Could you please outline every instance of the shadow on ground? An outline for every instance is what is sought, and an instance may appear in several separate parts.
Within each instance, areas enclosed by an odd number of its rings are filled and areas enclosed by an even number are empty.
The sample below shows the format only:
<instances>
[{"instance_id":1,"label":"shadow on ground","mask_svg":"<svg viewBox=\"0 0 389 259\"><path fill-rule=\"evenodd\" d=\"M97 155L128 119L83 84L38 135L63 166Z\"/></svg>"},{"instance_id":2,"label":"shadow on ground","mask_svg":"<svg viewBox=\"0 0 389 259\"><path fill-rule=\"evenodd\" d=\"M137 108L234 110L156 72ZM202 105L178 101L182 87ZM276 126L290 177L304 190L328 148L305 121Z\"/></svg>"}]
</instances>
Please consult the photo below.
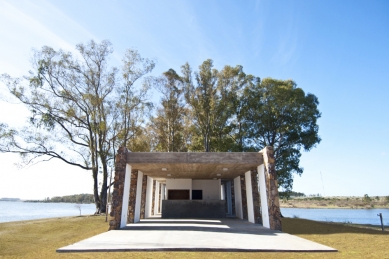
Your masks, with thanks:
<instances>
[{"instance_id":1,"label":"shadow on ground","mask_svg":"<svg viewBox=\"0 0 389 259\"><path fill-rule=\"evenodd\" d=\"M298 234L308 234L316 235L318 234L323 235L328 234L351 233L360 234L383 235L389 235L389 231L384 231L365 228L359 227L349 226L342 224L338 223L324 222L320 222L303 219L293 218L282 218L283 228L283 232L295 235Z\"/></svg>"}]
</instances>

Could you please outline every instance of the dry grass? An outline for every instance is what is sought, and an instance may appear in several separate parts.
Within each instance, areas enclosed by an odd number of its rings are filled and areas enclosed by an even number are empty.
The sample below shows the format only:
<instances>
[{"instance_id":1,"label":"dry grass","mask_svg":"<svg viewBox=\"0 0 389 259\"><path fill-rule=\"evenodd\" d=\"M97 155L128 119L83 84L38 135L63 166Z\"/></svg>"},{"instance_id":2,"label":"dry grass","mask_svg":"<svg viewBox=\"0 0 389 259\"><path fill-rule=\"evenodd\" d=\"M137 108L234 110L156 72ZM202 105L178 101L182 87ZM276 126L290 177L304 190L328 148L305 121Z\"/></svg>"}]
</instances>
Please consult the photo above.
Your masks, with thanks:
<instances>
[{"instance_id":1,"label":"dry grass","mask_svg":"<svg viewBox=\"0 0 389 259\"><path fill-rule=\"evenodd\" d=\"M220 252L138 252L116 253L93 253L61 254L55 253L56 249L73 243L107 230L107 224L104 217L91 216L89 217L78 217L5 223L0 223L0 258L124 258L318 258L322 259L329 258L389 258L389 232L383 232L370 229L353 227L339 224L323 223L300 219L284 218L283 223L284 232L292 234L338 249L338 253L242 253Z\"/></svg>"},{"instance_id":2,"label":"dry grass","mask_svg":"<svg viewBox=\"0 0 389 259\"><path fill-rule=\"evenodd\" d=\"M331 209L335 208L340 209L340 208L347 209L362 209L385 208L389 208L389 202L385 196L377 197L371 197L370 200L364 200L364 197L356 197L338 196L336 197L296 197L288 199L282 199L280 203L282 208L326 208Z\"/></svg>"}]
</instances>

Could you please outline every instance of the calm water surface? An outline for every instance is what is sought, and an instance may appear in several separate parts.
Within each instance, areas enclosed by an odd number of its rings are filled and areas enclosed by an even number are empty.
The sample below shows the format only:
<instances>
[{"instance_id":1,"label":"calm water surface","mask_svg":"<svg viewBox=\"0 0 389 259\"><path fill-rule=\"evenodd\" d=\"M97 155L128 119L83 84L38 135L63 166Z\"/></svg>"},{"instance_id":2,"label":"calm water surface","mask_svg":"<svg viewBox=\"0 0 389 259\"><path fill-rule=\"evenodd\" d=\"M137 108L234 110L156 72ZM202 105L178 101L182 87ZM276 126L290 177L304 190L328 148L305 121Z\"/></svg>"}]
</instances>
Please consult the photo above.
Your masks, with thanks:
<instances>
[{"instance_id":1,"label":"calm water surface","mask_svg":"<svg viewBox=\"0 0 389 259\"><path fill-rule=\"evenodd\" d=\"M76 216L80 215L79 209L74 206L77 204L69 203L38 203L18 202L0 201L0 222L7 222L25 220L39 219L44 218L50 218L70 216ZM81 204L81 215L92 215L95 211L95 204Z\"/></svg>"},{"instance_id":2,"label":"calm water surface","mask_svg":"<svg viewBox=\"0 0 389 259\"><path fill-rule=\"evenodd\" d=\"M281 208L281 213L286 217L296 217L314 220L317 221L340 222L344 223L365 224L380 225L380 217L376 215L382 212L384 225L389 226L389 209L310 209L288 208Z\"/></svg>"},{"instance_id":3,"label":"calm water surface","mask_svg":"<svg viewBox=\"0 0 389 259\"><path fill-rule=\"evenodd\" d=\"M382 212L385 226L389 226L389 209L309 209L287 208L280 208L284 217L297 217L319 221L338 222L351 222L357 224L367 224L380 225L380 220L377 214ZM67 203L39 203L17 202L12 202L0 201L0 222L6 222L47 218L63 217L70 216L79 216L79 210L74 206L77 204ZM92 215L95 211L95 204L81 204L81 211L82 215Z\"/></svg>"}]
</instances>

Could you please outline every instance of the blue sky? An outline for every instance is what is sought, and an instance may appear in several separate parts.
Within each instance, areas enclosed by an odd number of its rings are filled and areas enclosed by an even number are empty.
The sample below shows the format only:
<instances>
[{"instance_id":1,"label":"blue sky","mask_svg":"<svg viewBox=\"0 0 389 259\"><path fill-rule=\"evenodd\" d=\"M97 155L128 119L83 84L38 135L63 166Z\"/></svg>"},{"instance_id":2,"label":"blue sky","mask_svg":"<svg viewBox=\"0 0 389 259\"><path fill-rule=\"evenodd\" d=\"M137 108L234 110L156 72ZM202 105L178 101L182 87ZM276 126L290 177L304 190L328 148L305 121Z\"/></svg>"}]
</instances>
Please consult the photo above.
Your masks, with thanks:
<instances>
[{"instance_id":1,"label":"blue sky","mask_svg":"<svg viewBox=\"0 0 389 259\"><path fill-rule=\"evenodd\" d=\"M327 196L344 195L389 195L389 80L389 1L165 1L0 1L0 73L8 73L14 76L26 75L30 67L31 49L46 45L73 51L76 44L90 40L100 41L106 39L112 41L115 52L111 61L118 66L126 48L136 48L144 57L157 59L157 65L152 74L159 75L170 68L177 70L187 61L195 68L208 58L213 59L216 68L220 69L225 65L242 65L246 73L250 73L262 78L293 79L304 91L314 93L319 99L322 117L319 121L319 133L323 141L309 153L303 153L301 164L305 170L301 177L295 176L294 190L310 194L319 193ZM18 158L8 154L0 154L0 184L0 197L40 198L77 193L92 193L92 174L54 161L19 170L12 165ZM0 121L13 125L22 125L28 113L20 105L0 102ZM4 86L0 85L2 99L7 98Z\"/></svg>"}]
</instances>

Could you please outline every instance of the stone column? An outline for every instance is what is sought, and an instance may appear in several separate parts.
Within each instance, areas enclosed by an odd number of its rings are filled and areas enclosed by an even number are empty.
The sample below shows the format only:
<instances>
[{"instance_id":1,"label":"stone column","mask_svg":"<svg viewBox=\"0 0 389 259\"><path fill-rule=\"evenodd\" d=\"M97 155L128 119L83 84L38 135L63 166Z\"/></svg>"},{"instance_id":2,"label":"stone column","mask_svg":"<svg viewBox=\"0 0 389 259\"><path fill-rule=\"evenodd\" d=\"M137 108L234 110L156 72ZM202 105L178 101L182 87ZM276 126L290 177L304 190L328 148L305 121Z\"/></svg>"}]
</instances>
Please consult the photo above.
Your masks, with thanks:
<instances>
[{"instance_id":1,"label":"stone column","mask_svg":"<svg viewBox=\"0 0 389 259\"><path fill-rule=\"evenodd\" d=\"M251 176L253 203L254 213L255 223L257 224L261 224L262 222L261 209L261 204L259 192L258 181L258 175L257 170L252 170L251 172Z\"/></svg>"},{"instance_id":2,"label":"stone column","mask_svg":"<svg viewBox=\"0 0 389 259\"><path fill-rule=\"evenodd\" d=\"M130 189L129 194L128 201L129 199L128 205L128 209L127 224L132 223L134 223L135 215L136 199L137 195L138 175L139 174L138 170L132 170L131 173Z\"/></svg>"},{"instance_id":3,"label":"stone column","mask_svg":"<svg viewBox=\"0 0 389 259\"><path fill-rule=\"evenodd\" d=\"M147 182L147 175L143 175L142 186L142 191L141 204L141 208L140 219L145 219L145 210L146 198Z\"/></svg>"},{"instance_id":4,"label":"stone column","mask_svg":"<svg viewBox=\"0 0 389 259\"><path fill-rule=\"evenodd\" d=\"M282 230L281 215L280 210L278 189L277 176L275 168L275 161L273 147L268 146L263 149L260 153L262 153L264 162L266 190L269 219L270 229L283 231Z\"/></svg>"},{"instance_id":5,"label":"stone column","mask_svg":"<svg viewBox=\"0 0 389 259\"><path fill-rule=\"evenodd\" d=\"M240 181L241 189L242 204L242 208L243 218L241 219L245 219L248 220L248 215L247 200L246 189L246 185L245 174L244 174L240 176L241 183Z\"/></svg>"},{"instance_id":6,"label":"stone column","mask_svg":"<svg viewBox=\"0 0 389 259\"><path fill-rule=\"evenodd\" d=\"M156 184L156 180L153 180L152 195L152 199L151 212L151 216L155 215L155 200L156 194L155 196Z\"/></svg>"},{"instance_id":7,"label":"stone column","mask_svg":"<svg viewBox=\"0 0 389 259\"><path fill-rule=\"evenodd\" d=\"M232 205L231 188L231 181L227 181L229 182L225 182L224 187L225 185L226 192L226 196L227 210L227 214L231 216L232 214Z\"/></svg>"},{"instance_id":8,"label":"stone column","mask_svg":"<svg viewBox=\"0 0 389 259\"><path fill-rule=\"evenodd\" d=\"M234 180L232 180L230 181L231 185L231 194L232 210L232 215L236 215L235 201L235 195Z\"/></svg>"},{"instance_id":9,"label":"stone column","mask_svg":"<svg viewBox=\"0 0 389 259\"><path fill-rule=\"evenodd\" d=\"M124 187L125 176L126 166L127 153L130 152L124 147L120 147L116 156L115 167L115 171L114 184L112 198L112 207L110 215L109 230L119 229L121 220L122 206Z\"/></svg>"}]
</instances>

